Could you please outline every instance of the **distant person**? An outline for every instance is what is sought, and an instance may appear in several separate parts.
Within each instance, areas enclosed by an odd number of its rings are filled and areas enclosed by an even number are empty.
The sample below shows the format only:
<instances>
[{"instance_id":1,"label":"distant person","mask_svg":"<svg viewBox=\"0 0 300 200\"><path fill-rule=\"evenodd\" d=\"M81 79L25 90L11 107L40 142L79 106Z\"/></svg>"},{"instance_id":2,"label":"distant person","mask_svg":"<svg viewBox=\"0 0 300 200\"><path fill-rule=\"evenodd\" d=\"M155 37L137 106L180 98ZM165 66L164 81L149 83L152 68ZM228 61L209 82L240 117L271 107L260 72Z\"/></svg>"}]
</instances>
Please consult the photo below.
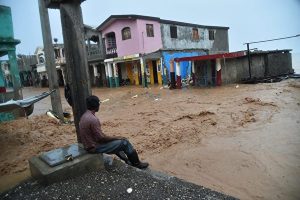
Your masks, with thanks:
<instances>
[{"instance_id":1,"label":"distant person","mask_svg":"<svg viewBox=\"0 0 300 200\"><path fill-rule=\"evenodd\" d=\"M68 83L67 82L64 88L64 94L67 101L70 106L73 107L73 103L71 94L71 90Z\"/></svg>"},{"instance_id":2,"label":"distant person","mask_svg":"<svg viewBox=\"0 0 300 200\"><path fill-rule=\"evenodd\" d=\"M80 133L80 138L83 144L85 149L90 153L99 153L116 154L119 158L123 160L128 164L141 169L147 168L149 164L140 161L138 155L136 151L132 145L126 138L119 136L108 136L103 133L101 129L101 125L99 119L94 114L99 111L100 103L100 99L96 96L89 96L86 100L87 110L82 116L79 123Z\"/></svg>"},{"instance_id":3,"label":"distant person","mask_svg":"<svg viewBox=\"0 0 300 200\"><path fill-rule=\"evenodd\" d=\"M41 81L41 86L44 87L48 87L48 80L46 76L44 74Z\"/></svg>"}]
</instances>

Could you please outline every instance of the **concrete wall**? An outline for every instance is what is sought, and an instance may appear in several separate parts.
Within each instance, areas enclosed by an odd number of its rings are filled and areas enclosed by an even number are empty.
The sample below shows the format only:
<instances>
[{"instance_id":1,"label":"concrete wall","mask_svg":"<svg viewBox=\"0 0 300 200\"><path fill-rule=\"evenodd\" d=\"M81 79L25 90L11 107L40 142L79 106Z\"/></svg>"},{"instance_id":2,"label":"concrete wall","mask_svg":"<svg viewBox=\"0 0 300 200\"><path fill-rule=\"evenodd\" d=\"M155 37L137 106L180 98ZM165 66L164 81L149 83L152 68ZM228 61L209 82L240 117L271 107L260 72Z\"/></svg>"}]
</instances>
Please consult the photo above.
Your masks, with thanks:
<instances>
[{"instance_id":1,"label":"concrete wall","mask_svg":"<svg viewBox=\"0 0 300 200\"><path fill-rule=\"evenodd\" d=\"M141 53L150 53L159 50L161 47L162 49L162 42L161 38L160 25L159 23L155 21L151 21L147 20L137 19L137 23L139 38L139 48ZM147 37L146 24L153 24L154 37Z\"/></svg>"},{"instance_id":2,"label":"concrete wall","mask_svg":"<svg viewBox=\"0 0 300 200\"><path fill-rule=\"evenodd\" d=\"M215 39L213 43L210 51L209 54L215 54L220 53L229 52L229 43L228 34L228 30L224 29L215 29ZM208 39L208 36L207 37Z\"/></svg>"},{"instance_id":3,"label":"concrete wall","mask_svg":"<svg viewBox=\"0 0 300 200\"><path fill-rule=\"evenodd\" d=\"M267 55L267 64L266 75L271 76L275 76L279 74L286 74L291 73L293 72L292 63L291 53L272 53Z\"/></svg>"},{"instance_id":4,"label":"concrete wall","mask_svg":"<svg viewBox=\"0 0 300 200\"><path fill-rule=\"evenodd\" d=\"M282 75L293 72L291 58L291 53L286 53L277 52L275 53L271 53L257 54L251 55L251 77L262 78L270 76L275 76ZM222 69L221 73L222 73L222 84L233 83L238 82L249 77L249 72L248 59L245 55L245 57L235 58L231 59L221 60Z\"/></svg>"},{"instance_id":5,"label":"concrete wall","mask_svg":"<svg viewBox=\"0 0 300 200\"><path fill-rule=\"evenodd\" d=\"M161 24L161 28L163 48L166 49L207 49L215 53L218 52L228 52L229 50L228 37L228 30L224 29L212 29L210 30L215 30L215 40L209 40L209 29L205 28L198 28L199 40L196 40L192 38L192 30L196 27L186 26L173 25L177 27L177 38L171 38L170 29L171 24Z\"/></svg>"},{"instance_id":6,"label":"concrete wall","mask_svg":"<svg viewBox=\"0 0 300 200\"><path fill-rule=\"evenodd\" d=\"M249 71L248 58L246 57L242 57L238 58L235 58L231 59L221 60L222 69L221 73L222 79L222 84L235 83L240 81L249 77ZM258 56L252 56L251 73L252 77L260 78L264 77L265 71L265 66L264 57L265 56L262 55Z\"/></svg>"}]
</instances>

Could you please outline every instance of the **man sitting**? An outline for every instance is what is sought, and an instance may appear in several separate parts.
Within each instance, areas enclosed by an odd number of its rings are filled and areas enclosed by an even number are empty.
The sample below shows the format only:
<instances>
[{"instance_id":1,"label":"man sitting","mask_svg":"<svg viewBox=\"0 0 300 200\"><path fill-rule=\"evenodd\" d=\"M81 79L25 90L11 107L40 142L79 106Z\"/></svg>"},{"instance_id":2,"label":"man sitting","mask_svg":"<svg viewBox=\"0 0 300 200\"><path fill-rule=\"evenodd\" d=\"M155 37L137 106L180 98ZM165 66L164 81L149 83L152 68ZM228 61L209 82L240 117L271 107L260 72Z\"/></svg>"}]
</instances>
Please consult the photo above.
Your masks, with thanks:
<instances>
[{"instance_id":1,"label":"man sitting","mask_svg":"<svg viewBox=\"0 0 300 200\"><path fill-rule=\"evenodd\" d=\"M99 119L94 114L99 111L100 101L98 97L91 95L86 100L87 110L82 116L79 123L80 133L80 137L85 149L90 153L99 153L116 154L120 158L126 162L126 163L138 168L142 169L147 168L149 164L140 161L137 153L130 142L126 138L119 136L108 136L103 133L101 129L101 125Z\"/></svg>"}]
</instances>

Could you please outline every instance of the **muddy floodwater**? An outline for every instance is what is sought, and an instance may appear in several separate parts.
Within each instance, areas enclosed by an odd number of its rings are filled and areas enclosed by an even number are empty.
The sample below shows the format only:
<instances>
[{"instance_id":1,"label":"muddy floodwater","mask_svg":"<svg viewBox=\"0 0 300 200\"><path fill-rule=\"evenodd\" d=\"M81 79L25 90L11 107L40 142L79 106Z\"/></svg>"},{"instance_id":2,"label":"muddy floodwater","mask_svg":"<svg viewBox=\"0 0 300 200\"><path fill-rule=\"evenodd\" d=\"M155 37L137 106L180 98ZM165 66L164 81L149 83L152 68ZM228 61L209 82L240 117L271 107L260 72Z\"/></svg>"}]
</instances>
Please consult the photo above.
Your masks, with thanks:
<instances>
[{"instance_id":1,"label":"muddy floodwater","mask_svg":"<svg viewBox=\"0 0 300 200\"><path fill-rule=\"evenodd\" d=\"M123 87L115 89L103 88L93 88L93 94L104 100L97 115L101 121L104 132L109 135L119 135L129 138L141 155L142 159L149 162L151 168L238 198L245 199L300 199L300 80L289 79L281 82L264 84L248 85L230 85L212 88L184 88L180 90L173 90L163 89L159 86L147 88L133 87ZM51 108L50 97L35 104L34 114L27 119L21 119L0 124L0 186L2 191L14 185L30 175L28 161L31 156L59 147L71 144L76 142L75 128L73 124L60 124L44 113ZM24 88L23 93L24 97L39 94L48 89L34 88ZM67 111L71 111L63 96L63 90L61 90L63 109Z\"/></svg>"}]
</instances>

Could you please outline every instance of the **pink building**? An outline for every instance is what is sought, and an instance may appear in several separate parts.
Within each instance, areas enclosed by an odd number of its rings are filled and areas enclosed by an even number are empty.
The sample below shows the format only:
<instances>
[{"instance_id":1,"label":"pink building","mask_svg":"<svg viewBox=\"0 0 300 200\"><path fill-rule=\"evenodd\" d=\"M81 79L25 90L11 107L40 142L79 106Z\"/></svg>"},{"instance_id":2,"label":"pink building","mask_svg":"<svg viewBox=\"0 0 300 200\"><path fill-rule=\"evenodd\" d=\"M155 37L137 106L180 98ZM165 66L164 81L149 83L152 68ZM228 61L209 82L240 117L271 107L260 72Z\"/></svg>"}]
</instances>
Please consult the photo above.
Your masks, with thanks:
<instances>
[{"instance_id":1,"label":"pink building","mask_svg":"<svg viewBox=\"0 0 300 200\"><path fill-rule=\"evenodd\" d=\"M105 39L105 45L108 54L112 49L115 49L114 53L117 53L118 58L119 57L142 53L150 53L159 50L162 46L162 42L160 28L160 24L149 17L149 19L126 19L110 18L97 28L102 32L102 35Z\"/></svg>"}]
</instances>

